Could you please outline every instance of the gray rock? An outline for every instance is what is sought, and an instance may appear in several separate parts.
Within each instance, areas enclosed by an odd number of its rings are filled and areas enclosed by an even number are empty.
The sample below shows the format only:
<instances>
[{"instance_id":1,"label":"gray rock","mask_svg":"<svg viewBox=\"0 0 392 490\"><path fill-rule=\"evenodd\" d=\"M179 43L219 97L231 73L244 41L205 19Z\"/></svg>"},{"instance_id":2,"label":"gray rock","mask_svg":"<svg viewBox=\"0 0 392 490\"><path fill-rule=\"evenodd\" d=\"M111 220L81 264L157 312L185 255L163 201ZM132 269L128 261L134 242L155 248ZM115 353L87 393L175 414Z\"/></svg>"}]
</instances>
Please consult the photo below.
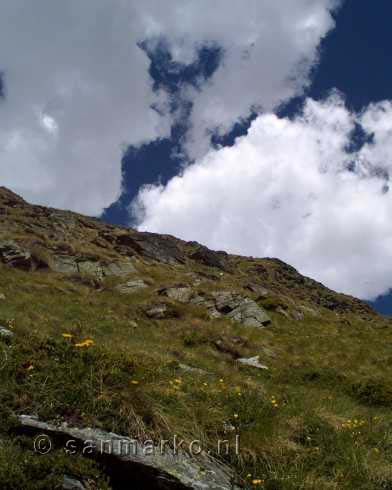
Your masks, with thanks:
<instances>
[{"instance_id":1,"label":"gray rock","mask_svg":"<svg viewBox=\"0 0 392 490\"><path fill-rule=\"evenodd\" d=\"M102 266L99 262L95 261L81 261L77 263L78 272L81 274L87 274L92 276L96 276L99 279L103 279L104 275L103 271Z\"/></svg>"},{"instance_id":2,"label":"gray rock","mask_svg":"<svg viewBox=\"0 0 392 490\"><path fill-rule=\"evenodd\" d=\"M220 292L212 294L215 299L215 305L218 312L226 316L234 321L236 321L246 326L255 327L262 327L271 323L271 319L267 314L256 302L249 298L245 298L238 294L229 292Z\"/></svg>"},{"instance_id":3,"label":"gray rock","mask_svg":"<svg viewBox=\"0 0 392 490\"><path fill-rule=\"evenodd\" d=\"M14 336L14 332L0 325L0 338L12 338Z\"/></svg>"},{"instance_id":4,"label":"gray rock","mask_svg":"<svg viewBox=\"0 0 392 490\"><path fill-rule=\"evenodd\" d=\"M204 295L200 294L193 297L190 302L193 304L203 306L207 309L211 319L218 318L225 316L232 320L240 323L246 326L253 327L263 327L271 323L271 319L267 314L256 302L249 298L244 297L236 293L228 291L213 292L209 295Z\"/></svg>"},{"instance_id":5,"label":"gray rock","mask_svg":"<svg viewBox=\"0 0 392 490\"><path fill-rule=\"evenodd\" d=\"M26 250L19 245L13 241L0 241L0 258L2 262L10 266L21 269L26 270L30 270L33 265L33 260L30 252Z\"/></svg>"},{"instance_id":6,"label":"gray rock","mask_svg":"<svg viewBox=\"0 0 392 490\"><path fill-rule=\"evenodd\" d=\"M207 266L211 267L215 267L227 272L231 271L228 258L228 254L226 252L218 251L213 251L204 246L199 245L196 251L191 254L190 258Z\"/></svg>"},{"instance_id":7,"label":"gray rock","mask_svg":"<svg viewBox=\"0 0 392 490\"><path fill-rule=\"evenodd\" d=\"M53 255L52 268L55 272L70 274L78 273L91 275L101 279L112 276L121 276L136 272L136 270L132 262L115 262L107 264L102 264L100 261L84 259L67 255Z\"/></svg>"},{"instance_id":8,"label":"gray rock","mask_svg":"<svg viewBox=\"0 0 392 490\"><path fill-rule=\"evenodd\" d=\"M115 289L119 291L120 293L125 294L132 294L142 289L144 289L148 287L148 285L141 279L134 279L136 280L131 280L123 284L117 285Z\"/></svg>"},{"instance_id":9,"label":"gray rock","mask_svg":"<svg viewBox=\"0 0 392 490\"><path fill-rule=\"evenodd\" d=\"M66 475L64 475L62 488L64 489L62 490L86 490L86 487L80 481L70 477Z\"/></svg>"},{"instance_id":10,"label":"gray rock","mask_svg":"<svg viewBox=\"0 0 392 490\"><path fill-rule=\"evenodd\" d=\"M259 356L254 356L256 357L248 358L244 358L238 359L238 362L241 364L259 369L265 370L269 370L269 368L259 362Z\"/></svg>"},{"instance_id":11,"label":"gray rock","mask_svg":"<svg viewBox=\"0 0 392 490\"><path fill-rule=\"evenodd\" d=\"M102 268L104 276L122 276L133 273L137 272L135 267L132 262L114 262L116 263L112 263L105 265L103 265Z\"/></svg>"},{"instance_id":12,"label":"gray rock","mask_svg":"<svg viewBox=\"0 0 392 490\"><path fill-rule=\"evenodd\" d=\"M166 235L162 235L145 232L139 232L137 233L130 231L117 236L116 239L117 248L125 254L132 254L136 253L145 258L172 265L183 264L187 261L184 254L178 245L179 241L173 237Z\"/></svg>"},{"instance_id":13,"label":"gray rock","mask_svg":"<svg viewBox=\"0 0 392 490\"><path fill-rule=\"evenodd\" d=\"M166 304L158 304L154 305L151 305L145 309L145 311L146 315L150 318L157 319L163 319L167 317L168 312L168 308Z\"/></svg>"},{"instance_id":14,"label":"gray rock","mask_svg":"<svg viewBox=\"0 0 392 490\"><path fill-rule=\"evenodd\" d=\"M214 319L221 318L222 316L220 312L216 309L215 300L204 295L194 295L196 296L192 297L190 303L191 303L198 306L202 306L207 309L210 319Z\"/></svg>"},{"instance_id":15,"label":"gray rock","mask_svg":"<svg viewBox=\"0 0 392 490\"><path fill-rule=\"evenodd\" d=\"M184 303L189 303L191 299L193 292L191 288L186 286L177 286L179 287L174 287L166 288L160 291L160 295L161 294L170 298L176 301Z\"/></svg>"},{"instance_id":16,"label":"gray rock","mask_svg":"<svg viewBox=\"0 0 392 490\"><path fill-rule=\"evenodd\" d=\"M79 271L77 263L76 258L71 256L65 255L54 255L52 259L52 269L56 272L67 274L78 273Z\"/></svg>"},{"instance_id":17,"label":"gray rock","mask_svg":"<svg viewBox=\"0 0 392 490\"><path fill-rule=\"evenodd\" d=\"M212 293L213 298L214 296L216 309L223 314L227 314L231 312L237 308L243 303L244 299L243 297L235 293L223 291L224 292L216 292Z\"/></svg>"},{"instance_id":18,"label":"gray rock","mask_svg":"<svg viewBox=\"0 0 392 490\"><path fill-rule=\"evenodd\" d=\"M246 326L253 327L258 327L265 326L271 323L271 319L270 318L265 311L260 308L253 300L246 298L242 304L241 304L227 315L230 318Z\"/></svg>"},{"instance_id":19,"label":"gray rock","mask_svg":"<svg viewBox=\"0 0 392 490\"><path fill-rule=\"evenodd\" d=\"M43 422L33 417L22 415L18 419L23 430L38 434L45 433L52 438L75 440L84 447L88 447L91 452L98 456L109 455L116 460L117 471L121 471L122 478L129 474L129 488L133 487L132 477L135 473L129 469L142 467L144 477L147 482L154 484L164 481L163 489L172 490L239 490L232 484L233 474L229 468L219 463L204 452L199 456L190 457L185 451L179 450L175 452L171 450L166 446L154 446L150 440L147 445L127 437L90 428L79 429L70 427L66 424L54 425ZM150 488L148 485L142 488Z\"/></svg>"}]
</instances>

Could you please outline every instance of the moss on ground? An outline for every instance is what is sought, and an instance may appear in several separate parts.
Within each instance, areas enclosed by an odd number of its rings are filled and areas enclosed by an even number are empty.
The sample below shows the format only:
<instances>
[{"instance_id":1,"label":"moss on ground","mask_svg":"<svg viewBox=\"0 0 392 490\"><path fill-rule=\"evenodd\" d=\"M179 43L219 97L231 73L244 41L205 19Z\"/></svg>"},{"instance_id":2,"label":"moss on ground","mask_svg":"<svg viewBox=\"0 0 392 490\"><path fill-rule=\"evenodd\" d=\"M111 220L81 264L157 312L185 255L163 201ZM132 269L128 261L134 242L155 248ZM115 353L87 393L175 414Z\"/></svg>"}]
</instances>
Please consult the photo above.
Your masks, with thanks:
<instances>
[{"instance_id":1,"label":"moss on ground","mask_svg":"<svg viewBox=\"0 0 392 490\"><path fill-rule=\"evenodd\" d=\"M235 468L247 487L273 490L316 489L376 490L392 488L392 353L392 330L387 322L375 316L366 320L354 312L339 314L321 308L317 317L306 313L303 320L295 321L277 312L273 305L280 304L279 297L260 301L271 305L272 326L262 330L241 326L222 319L209 320L204 309L166 300L175 313L168 319L152 320L145 316L143 307L157 301L157 290L162 286L184 282L190 268L156 265L144 267L140 274L151 279L151 286L134 295L121 295L113 289L117 281L109 280L98 290L88 281L76 281L69 277L49 272L22 272L0 265L0 292L6 296L0 303L0 323L16 334L10 342L0 337L0 352L7 354L7 360L0 372L0 480L4 489L56 488L64 474L89 477L91 488L107 488L103 471L79 456L67 457L60 450L43 457L34 453L31 438L14 436L14 414L34 414L45 420L64 421L77 426L92 426L143 439L172 439L175 434L188 441L200 439L205 448L216 453L218 440L229 439L233 445L235 434L240 434L240 454L219 455ZM234 356L252 357L256 355L271 369L264 371L238 365ZM226 273L214 286L215 290L238 288L238 281ZM206 371L186 372L180 368L181 363ZM247 259L237 261L239 269L247 270ZM213 286L201 283L198 289L208 291Z\"/></svg>"}]
</instances>

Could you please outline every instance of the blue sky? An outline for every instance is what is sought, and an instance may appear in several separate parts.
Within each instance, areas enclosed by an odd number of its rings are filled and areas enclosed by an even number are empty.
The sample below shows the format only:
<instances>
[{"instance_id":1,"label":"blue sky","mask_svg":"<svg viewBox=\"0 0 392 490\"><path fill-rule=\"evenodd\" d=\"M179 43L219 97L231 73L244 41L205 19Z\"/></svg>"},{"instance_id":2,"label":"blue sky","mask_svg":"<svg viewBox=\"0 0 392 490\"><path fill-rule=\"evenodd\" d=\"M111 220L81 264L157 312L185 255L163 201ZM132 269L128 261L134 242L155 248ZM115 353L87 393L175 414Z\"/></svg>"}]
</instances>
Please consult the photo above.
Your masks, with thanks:
<instances>
[{"instance_id":1,"label":"blue sky","mask_svg":"<svg viewBox=\"0 0 392 490\"><path fill-rule=\"evenodd\" d=\"M171 1L169 8L156 0L141 2L70 1L55 6L50 0L4 0L0 22L0 147L4 159L0 169L0 181L34 202L101 216L108 222L179 236L232 252L260 256L277 256L332 288L370 300L382 295L375 303L380 311L392 313L392 298L386 294L392 285L392 228L389 221L392 204L389 193L389 174L392 168L392 83L390 22L392 5L386 0L373 3L356 0L283 0L279 3L248 0L242 4L229 0Z\"/></svg>"},{"instance_id":2,"label":"blue sky","mask_svg":"<svg viewBox=\"0 0 392 490\"><path fill-rule=\"evenodd\" d=\"M359 112L370 103L390 99L392 95L391 35L390 22L392 14L392 4L386 0L377 1L376 7L362 1L348 0L335 15L336 27L321 44L321 54L320 63L314 68L311 85L303 96L297 97L283 105L279 113L284 116L293 116L303 104L306 97L311 97L317 100L323 99L332 88L336 88L344 94L347 106L352 110ZM128 207L137 194L142 185L154 183L158 181L166 184L169 179L178 173L181 166L181 159L173 154L186 130L186 121L184 127L178 126L173 127L171 137L145 145L141 148L130 148L122 163L124 183L124 191L120 199L104 212L103 217L106 221L122 224L129 224L129 216ZM200 71L206 77L210 77L220 60L220 52L216 48L211 50L205 49L200 52L198 60L191 68L185 69L174 75L170 74L170 57L164 52L152 56L150 73L157 85L165 84L175 95L181 84L192 83ZM244 123L236 125L226 136L219 140L222 145L231 145L234 137L246 133L252 118ZM379 311L392 314L392 295L380 296L374 303Z\"/></svg>"},{"instance_id":3,"label":"blue sky","mask_svg":"<svg viewBox=\"0 0 392 490\"><path fill-rule=\"evenodd\" d=\"M339 89L345 96L347 106L353 110L360 111L370 103L392 98L392 79L391 50L392 36L390 24L392 13L392 4L386 0L379 0L376 9L364 1L347 0L335 15L336 27L321 44L321 55L320 62L314 70L311 85L305 94L285 104L280 113L284 115L293 115L303 103L306 96L321 100L333 88ZM122 224L129 224L128 207L142 185L153 183L158 180L165 183L173 176L177 174L181 165L181 159L172 156L173 151L178 145L185 128L174 126L171 137L145 145L141 148L130 148L122 163L125 190L121 198L103 212L103 218L111 222ZM210 50L206 49L199 54L199 60L191 67L174 74L170 74L170 57L164 52L151 57L150 73L157 85L166 85L174 94L183 83L192 83L201 71L206 78L211 75L219 62L219 49ZM238 124L222 142L230 144L233 138L245 132L250 124Z\"/></svg>"}]
</instances>

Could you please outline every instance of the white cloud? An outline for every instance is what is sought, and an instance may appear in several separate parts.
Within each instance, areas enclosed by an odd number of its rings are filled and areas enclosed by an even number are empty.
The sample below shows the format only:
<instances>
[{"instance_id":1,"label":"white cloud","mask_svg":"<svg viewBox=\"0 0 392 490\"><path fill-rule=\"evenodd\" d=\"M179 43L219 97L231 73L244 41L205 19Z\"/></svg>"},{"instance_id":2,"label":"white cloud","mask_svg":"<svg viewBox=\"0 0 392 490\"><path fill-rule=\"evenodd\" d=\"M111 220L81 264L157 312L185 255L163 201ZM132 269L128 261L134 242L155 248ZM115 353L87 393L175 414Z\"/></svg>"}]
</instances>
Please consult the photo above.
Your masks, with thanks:
<instances>
[{"instance_id":1,"label":"white cloud","mask_svg":"<svg viewBox=\"0 0 392 490\"><path fill-rule=\"evenodd\" d=\"M97 214L114 200L120 191L122 143L137 144L167 133L167 127L149 107L155 100L148 73L149 60L136 44L142 33L130 16L131 10L121 1L114 6L104 0L80 2L76 0L61 2L42 0L35 2L24 0L5 0L1 6L0 29L0 65L5 74L6 100L0 104L0 181L33 201Z\"/></svg>"},{"instance_id":2,"label":"white cloud","mask_svg":"<svg viewBox=\"0 0 392 490\"><path fill-rule=\"evenodd\" d=\"M392 200L390 192L385 192L386 181L373 171L376 165L389 170L392 164L392 105L388 102L372 105L361 115L351 114L338 95L334 94L325 102L307 101L303 114L292 120L279 118L271 113L259 116L253 123L247 135L237 139L233 147L212 151L169 182L166 187L157 186L144 189L139 196L138 209L141 220L140 229L173 234L188 240L196 240L211 247L245 255L278 257L295 266L302 272L321 281L334 289L368 299L385 292L391 287L392 265ZM354 154L347 153L347 149L355 123L361 123L364 130L370 134L374 133L373 141ZM355 173L346 169L353 160L356 165Z\"/></svg>"},{"instance_id":3,"label":"white cloud","mask_svg":"<svg viewBox=\"0 0 392 490\"><path fill-rule=\"evenodd\" d=\"M33 201L95 214L114 201L120 192L121 176L120 161L124 144L139 144L167 134L171 117L161 117L149 108L156 100L165 105L165 94L153 94L151 80L148 73L149 60L136 44L143 39L162 36L166 38L174 57L187 64L194 59L197 48L205 42L217 42L225 52L224 61L209 84L201 91L186 94L195 104L192 119L193 128L188 143L190 155L200 155L208 146L205 130L217 127L225 129L241 116L246 116L253 105L270 109L299 91L307 84L309 68L317 59L317 47L321 39L334 25L329 10L336 4L335 0L247 0L246 4L231 0L172 0L168 3L160 0L83 0L56 1L52 0L3 0L1 4L0 29L0 68L5 74L7 100L0 103L0 182Z\"/></svg>"},{"instance_id":4,"label":"white cloud","mask_svg":"<svg viewBox=\"0 0 392 490\"><path fill-rule=\"evenodd\" d=\"M215 1L207 19L201 8L196 18L196 23L202 23L206 38L218 39L225 52L224 60L208 84L200 94L189 91L185 94L194 101L191 123L193 129L189 132L186 147L191 158L201 157L209 148L209 136L211 129L223 135L242 117L250 116L251 109L268 111L272 111L283 102L296 95L300 95L309 83L310 70L318 61L318 49L321 39L335 26L330 11L341 2L326 0L268 1L250 0L232 5L228 14L226 0ZM216 19L220 14L222 18L217 26Z\"/></svg>"}]
</instances>

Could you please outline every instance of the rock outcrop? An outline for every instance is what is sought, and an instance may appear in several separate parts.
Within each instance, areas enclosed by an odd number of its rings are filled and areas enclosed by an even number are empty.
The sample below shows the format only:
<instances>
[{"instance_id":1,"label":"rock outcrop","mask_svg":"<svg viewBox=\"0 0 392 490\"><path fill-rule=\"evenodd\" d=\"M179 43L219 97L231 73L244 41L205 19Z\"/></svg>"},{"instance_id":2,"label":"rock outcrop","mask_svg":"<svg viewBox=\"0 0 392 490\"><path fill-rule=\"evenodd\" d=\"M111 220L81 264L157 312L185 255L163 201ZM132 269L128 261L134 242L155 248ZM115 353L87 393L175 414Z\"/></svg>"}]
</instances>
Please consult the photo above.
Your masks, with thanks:
<instances>
[{"instance_id":1,"label":"rock outcrop","mask_svg":"<svg viewBox=\"0 0 392 490\"><path fill-rule=\"evenodd\" d=\"M233 483L233 473L226 467L216 462L205 453L196 457L189 454L182 448L174 450L167 445L154 446L151 441L144 443L127 437L90 428L81 428L70 427L66 424L54 425L41 421L34 417L21 415L19 419L21 433L46 435L50 438L46 442L54 447L60 447L72 454L72 451L81 451L100 461L104 461L115 488L116 482L121 482L121 488L142 488L154 490L234 490L238 488Z\"/></svg>"},{"instance_id":2,"label":"rock outcrop","mask_svg":"<svg viewBox=\"0 0 392 490\"><path fill-rule=\"evenodd\" d=\"M131 280L125 283L117 285L115 289L121 293L124 294L132 294L140 290L147 288L149 286L141 279L134 279L136 280Z\"/></svg>"},{"instance_id":3,"label":"rock outcrop","mask_svg":"<svg viewBox=\"0 0 392 490\"><path fill-rule=\"evenodd\" d=\"M33 260L30 252L24 249L15 242L13 241L0 241L0 257L3 262L8 265L13 267L22 269L26 270L30 270L33 265Z\"/></svg>"},{"instance_id":4,"label":"rock outcrop","mask_svg":"<svg viewBox=\"0 0 392 490\"><path fill-rule=\"evenodd\" d=\"M249 327L264 327L271 324L271 319L268 315L256 302L249 298L233 292L223 291L210 293L212 295L198 295L191 299L192 303L205 306L208 310L211 318L218 318L225 317Z\"/></svg>"}]
</instances>

